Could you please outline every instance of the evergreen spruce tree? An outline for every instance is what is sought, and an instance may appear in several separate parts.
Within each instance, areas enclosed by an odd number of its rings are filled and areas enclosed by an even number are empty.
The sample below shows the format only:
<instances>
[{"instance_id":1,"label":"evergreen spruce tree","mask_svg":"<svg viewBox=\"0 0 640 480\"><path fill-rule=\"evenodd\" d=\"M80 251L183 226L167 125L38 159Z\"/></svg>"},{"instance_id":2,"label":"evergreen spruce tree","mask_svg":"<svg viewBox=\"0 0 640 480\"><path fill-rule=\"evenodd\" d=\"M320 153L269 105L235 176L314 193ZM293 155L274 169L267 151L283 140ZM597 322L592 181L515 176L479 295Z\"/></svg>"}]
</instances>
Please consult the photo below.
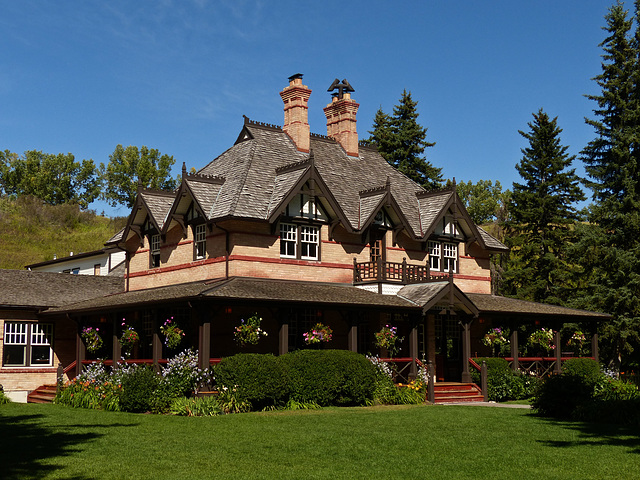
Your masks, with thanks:
<instances>
[{"instance_id":1,"label":"evergreen spruce tree","mask_svg":"<svg viewBox=\"0 0 640 480\"><path fill-rule=\"evenodd\" d=\"M504 293L520 298L540 302L561 303L570 266L567 261L567 247L571 240L573 225L578 216L575 203L586 199L579 185L580 179L570 167L575 157L567 154L568 147L561 145L559 136L562 131L557 124L557 117L552 120L542 109L533 114L534 120L528 124L530 132L518 131L529 142L529 146L522 150L523 156L516 168L524 182L514 183L509 206L510 219L507 225L507 243L513 249L504 274Z\"/></svg>"},{"instance_id":2,"label":"evergreen spruce tree","mask_svg":"<svg viewBox=\"0 0 640 480\"><path fill-rule=\"evenodd\" d=\"M412 100L411 93L404 90L399 105L395 105L392 117L379 109L374 119L373 129L369 132L371 136L365 143L377 145L379 152L388 162L417 183L427 189L440 188L442 184L441 168L434 167L423 155L426 147L432 147L436 143L426 142L426 135L427 129L418 123L417 102Z\"/></svg>"},{"instance_id":3,"label":"evergreen spruce tree","mask_svg":"<svg viewBox=\"0 0 640 480\"><path fill-rule=\"evenodd\" d=\"M607 36L601 44L603 51L602 73L594 78L601 89L600 94L587 96L598 104L594 110L595 118L585 120L595 129L596 137L583 150L582 155L595 203L589 214L590 226L581 228L581 240L576 249L576 256L583 269L583 277L588 280L576 302L576 306L604 311L613 315L613 320L602 329L603 354L620 366L624 355L638 350L640 326L640 66L640 29L639 25L640 1L635 1L635 16L631 20L620 2L612 6L605 18Z\"/></svg>"}]
</instances>

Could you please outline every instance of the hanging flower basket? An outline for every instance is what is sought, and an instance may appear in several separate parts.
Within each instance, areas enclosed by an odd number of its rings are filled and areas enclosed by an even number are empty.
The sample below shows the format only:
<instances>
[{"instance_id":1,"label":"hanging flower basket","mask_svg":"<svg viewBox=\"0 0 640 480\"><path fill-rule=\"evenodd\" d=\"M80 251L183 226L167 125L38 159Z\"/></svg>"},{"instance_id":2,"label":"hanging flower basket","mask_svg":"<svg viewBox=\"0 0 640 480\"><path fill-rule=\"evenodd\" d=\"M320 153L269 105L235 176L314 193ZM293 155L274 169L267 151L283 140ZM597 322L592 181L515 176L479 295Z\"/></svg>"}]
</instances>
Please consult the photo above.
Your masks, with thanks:
<instances>
[{"instance_id":1,"label":"hanging flower basket","mask_svg":"<svg viewBox=\"0 0 640 480\"><path fill-rule=\"evenodd\" d=\"M397 354L401 350L397 343L401 343L404 339L404 337L398 337L397 331L397 327L388 325L385 325L380 331L375 333L375 345L379 348L383 348L387 349L388 353L391 358Z\"/></svg>"},{"instance_id":2,"label":"hanging flower basket","mask_svg":"<svg viewBox=\"0 0 640 480\"><path fill-rule=\"evenodd\" d=\"M165 321L163 326L160 327L161 332L166 337L164 342L167 347L171 349L175 349L181 343L182 339L185 335L184 331L177 326L173 321L174 317L170 317Z\"/></svg>"},{"instance_id":3,"label":"hanging flower basket","mask_svg":"<svg viewBox=\"0 0 640 480\"><path fill-rule=\"evenodd\" d=\"M556 348L554 341L554 331L551 329L541 328L541 329L534 331L530 336L528 340L528 344L533 347L541 350L547 354Z\"/></svg>"},{"instance_id":4,"label":"hanging flower basket","mask_svg":"<svg viewBox=\"0 0 640 480\"><path fill-rule=\"evenodd\" d=\"M234 336L237 343L243 347L247 345L256 345L262 336L268 336L267 332L261 329L261 323L262 319L257 313L247 319L241 319L239 326L235 327Z\"/></svg>"},{"instance_id":5,"label":"hanging flower basket","mask_svg":"<svg viewBox=\"0 0 640 480\"><path fill-rule=\"evenodd\" d=\"M570 338L567 342L567 346L577 355L582 356L584 352L584 345L586 341L586 335L581 331L576 331Z\"/></svg>"},{"instance_id":6,"label":"hanging flower basket","mask_svg":"<svg viewBox=\"0 0 640 480\"><path fill-rule=\"evenodd\" d=\"M326 326L321 323L316 323L312 329L305 333L303 335L306 345L317 345L331 341L333 330L328 326Z\"/></svg>"},{"instance_id":7,"label":"hanging flower basket","mask_svg":"<svg viewBox=\"0 0 640 480\"><path fill-rule=\"evenodd\" d=\"M502 328L496 327L498 328L493 328L488 331L483 338L482 342L484 345L492 348L495 356L496 356L500 353L501 347L509 343L509 342L505 336Z\"/></svg>"},{"instance_id":8,"label":"hanging flower basket","mask_svg":"<svg viewBox=\"0 0 640 480\"><path fill-rule=\"evenodd\" d=\"M132 326L127 325L123 319L122 325L123 329L122 335L119 340L122 348L122 352L125 357L129 357L131 354L135 344L139 342L139 335Z\"/></svg>"},{"instance_id":9,"label":"hanging flower basket","mask_svg":"<svg viewBox=\"0 0 640 480\"><path fill-rule=\"evenodd\" d=\"M103 346L103 341L99 333L99 329L92 327L84 327L81 333L81 337L83 338L87 351L93 353L99 350Z\"/></svg>"}]
</instances>

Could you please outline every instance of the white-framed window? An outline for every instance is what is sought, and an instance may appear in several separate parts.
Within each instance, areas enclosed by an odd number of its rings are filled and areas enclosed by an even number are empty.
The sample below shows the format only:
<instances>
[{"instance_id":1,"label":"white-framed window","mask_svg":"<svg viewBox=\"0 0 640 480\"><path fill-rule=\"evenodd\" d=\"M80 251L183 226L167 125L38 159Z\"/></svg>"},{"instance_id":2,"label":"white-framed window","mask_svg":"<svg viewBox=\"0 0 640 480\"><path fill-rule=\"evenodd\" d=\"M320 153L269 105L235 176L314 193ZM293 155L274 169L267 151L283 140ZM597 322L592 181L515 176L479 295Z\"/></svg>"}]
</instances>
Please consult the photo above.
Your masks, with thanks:
<instances>
[{"instance_id":1,"label":"white-framed window","mask_svg":"<svg viewBox=\"0 0 640 480\"><path fill-rule=\"evenodd\" d=\"M281 223L280 228L280 256L287 258L296 258L297 250L297 225L291 224Z\"/></svg>"},{"instance_id":2,"label":"white-framed window","mask_svg":"<svg viewBox=\"0 0 640 480\"><path fill-rule=\"evenodd\" d=\"M441 253L441 246L440 242L432 241L428 241L429 257L429 264L431 270L440 271L440 267L441 263L440 261Z\"/></svg>"},{"instance_id":3,"label":"white-framed window","mask_svg":"<svg viewBox=\"0 0 640 480\"><path fill-rule=\"evenodd\" d=\"M194 251L195 259L201 259L205 258L206 254L206 224L200 224L195 226L194 231L195 249Z\"/></svg>"},{"instance_id":4,"label":"white-framed window","mask_svg":"<svg viewBox=\"0 0 640 480\"><path fill-rule=\"evenodd\" d=\"M316 260L318 259L319 233L318 228L313 226L300 226L301 250L301 259L307 259Z\"/></svg>"},{"instance_id":5,"label":"white-framed window","mask_svg":"<svg viewBox=\"0 0 640 480\"><path fill-rule=\"evenodd\" d=\"M458 244L456 243L433 241L428 241L429 261L430 270L439 271L457 273L458 249Z\"/></svg>"},{"instance_id":6,"label":"white-framed window","mask_svg":"<svg viewBox=\"0 0 640 480\"><path fill-rule=\"evenodd\" d=\"M281 223L280 228L280 256L283 258L297 258L307 260L319 260L320 231L319 227L313 226Z\"/></svg>"},{"instance_id":7,"label":"white-framed window","mask_svg":"<svg viewBox=\"0 0 640 480\"><path fill-rule=\"evenodd\" d=\"M156 268L160 266L160 255L161 237L158 233L151 236L150 241L150 268Z\"/></svg>"},{"instance_id":8,"label":"white-framed window","mask_svg":"<svg viewBox=\"0 0 640 480\"><path fill-rule=\"evenodd\" d=\"M443 271L457 273L457 244L444 242L442 247L443 253Z\"/></svg>"},{"instance_id":9,"label":"white-framed window","mask_svg":"<svg viewBox=\"0 0 640 480\"><path fill-rule=\"evenodd\" d=\"M51 366L52 362L53 324L47 324L25 323L19 322L5 322L4 327L3 366Z\"/></svg>"}]
</instances>

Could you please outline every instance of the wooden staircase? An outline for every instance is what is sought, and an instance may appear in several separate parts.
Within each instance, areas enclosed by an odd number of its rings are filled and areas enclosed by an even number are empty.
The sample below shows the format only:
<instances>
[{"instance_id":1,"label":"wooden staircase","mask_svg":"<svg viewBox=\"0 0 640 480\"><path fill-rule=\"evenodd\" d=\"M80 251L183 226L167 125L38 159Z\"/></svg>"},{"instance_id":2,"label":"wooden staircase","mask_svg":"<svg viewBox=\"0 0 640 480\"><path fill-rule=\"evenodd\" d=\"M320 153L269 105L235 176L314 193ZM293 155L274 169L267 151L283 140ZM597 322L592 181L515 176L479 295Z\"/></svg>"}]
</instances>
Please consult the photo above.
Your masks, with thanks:
<instances>
[{"instance_id":1,"label":"wooden staircase","mask_svg":"<svg viewBox=\"0 0 640 480\"><path fill-rule=\"evenodd\" d=\"M481 390L475 383L470 383L436 382L434 386L435 400L435 404L466 402L480 402L484 401Z\"/></svg>"},{"instance_id":2,"label":"wooden staircase","mask_svg":"<svg viewBox=\"0 0 640 480\"><path fill-rule=\"evenodd\" d=\"M52 403L56 395L57 388L55 384L53 385L43 385L34 390L28 394L27 399L27 403Z\"/></svg>"}]
</instances>

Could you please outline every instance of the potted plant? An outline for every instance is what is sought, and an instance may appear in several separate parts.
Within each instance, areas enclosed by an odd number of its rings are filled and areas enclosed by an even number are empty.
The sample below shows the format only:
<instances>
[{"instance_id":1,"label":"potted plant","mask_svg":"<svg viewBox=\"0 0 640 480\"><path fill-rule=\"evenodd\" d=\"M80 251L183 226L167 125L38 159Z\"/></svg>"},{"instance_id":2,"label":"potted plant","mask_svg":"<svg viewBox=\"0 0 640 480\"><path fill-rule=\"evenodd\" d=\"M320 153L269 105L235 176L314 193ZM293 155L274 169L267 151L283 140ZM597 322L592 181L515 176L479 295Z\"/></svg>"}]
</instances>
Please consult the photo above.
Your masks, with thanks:
<instances>
[{"instance_id":1,"label":"potted plant","mask_svg":"<svg viewBox=\"0 0 640 480\"><path fill-rule=\"evenodd\" d=\"M239 326L235 327L234 336L237 343L243 347L247 345L256 345L262 336L268 336L267 332L261 328L261 324L262 318L256 313L247 319L241 319Z\"/></svg>"},{"instance_id":2,"label":"potted plant","mask_svg":"<svg viewBox=\"0 0 640 480\"><path fill-rule=\"evenodd\" d=\"M93 353L99 350L103 346L103 341L99 333L99 328L89 327L84 327L81 333L81 336L84 341L87 351Z\"/></svg>"},{"instance_id":3,"label":"potted plant","mask_svg":"<svg viewBox=\"0 0 640 480\"><path fill-rule=\"evenodd\" d=\"M400 350L398 343L401 343L404 339L404 337L398 337L397 331L397 327L388 325L385 325L380 331L375 333L375 345L380 348L385 348L388 352L390 358L393 358Z\"/></svg>"},{"instance_id":4,"label":"potted plant","mask_svg":"<svg viewBox=\"0 0 640 480\"><path fill-rule=\"evenodd\" d=\"M332 329L328 326L326 326L321 323L316 323L309 331L303 334L304 340L307 345L320 345L327 342L331 341L332 337Z\"/></svg>"},{"instance_id":5,"label":"potted plant","mask_svg":"<svg viewBox=\"0 0 640 480\"><path fill-rule=\"evenodd\" d=\"M125 319L123 319L122 325L123 329L122 334L119 340L122 348L122 352L125 357L129 357L130 356L135 345L139 340L139 336L133 327L126 324Z\"/></svg>"},{"instance_id":6,"label":"potted plant","mask_svg":"<svg viewBox=\"0 0 640 480\"><path fill-rule=\"evenodd\" d=\"M169 317L164 323L164 325L160 327L161 332L166 337L164 342L167 347L171 349L174 349L181 343L182 339L185 335L184 331L177 326L173 321L174 317Z\"/></svg>"}]
</instances>

